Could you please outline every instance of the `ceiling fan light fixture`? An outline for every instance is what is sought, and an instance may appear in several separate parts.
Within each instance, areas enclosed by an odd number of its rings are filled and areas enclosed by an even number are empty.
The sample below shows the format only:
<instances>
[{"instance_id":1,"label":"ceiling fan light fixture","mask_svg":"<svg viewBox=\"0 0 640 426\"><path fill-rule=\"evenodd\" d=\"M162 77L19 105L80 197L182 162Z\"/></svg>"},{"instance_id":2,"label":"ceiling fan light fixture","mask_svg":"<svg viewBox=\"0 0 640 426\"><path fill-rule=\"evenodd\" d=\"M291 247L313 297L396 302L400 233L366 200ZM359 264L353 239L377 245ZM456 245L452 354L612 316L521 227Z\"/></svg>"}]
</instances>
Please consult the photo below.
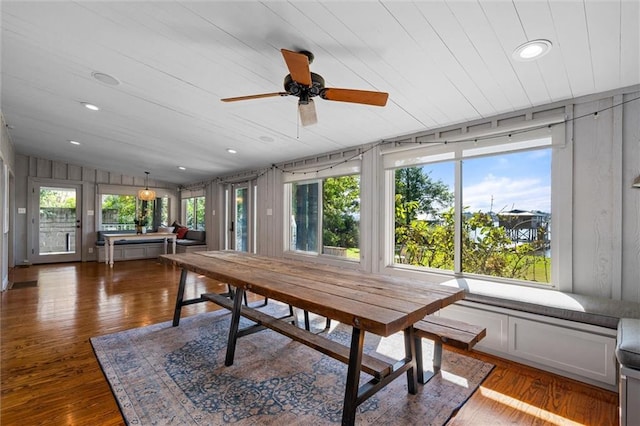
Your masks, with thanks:
<instances>
[{"instance_id":1,"label":"ceiling fan light fixture","mask_svg":"<svg viewBox=\"0 0 640 426\"><path fill-rule=\"evenodd\" d=\"M151 201L155 200L156 196L156 192L154 190L150 190L148 187L148 181L149 173L151 172L145 171L146 176L145 177L145 189L142 189L138 191L138 198L143 201Z\"/></svg>"},{"instance_id":2,"label":"ceiling fan light fixture","mask_svg":"<svg viewBox=\"0 0 640 426\"><path fill-rule=\"evenodd\" d=\"M302 100L299 102L298 111L299 109L300 120L303 127L306 126L312 125L317 123L317 118L316 111L314 103L312 99L308 99L307 103L303 103Z\"/></svg>"},{"instance_id":3,"label":"ceiling fan light fixture","mask_svg":"<svg viewBox=\"0 0 640 426\"><path fill-rule=\"evenodd\" d=\"M552 47L552 43L548 40L544 39L535 39L527 42L517 47L514 51L512 55L515 60L524 62L528 61L532 61L537 59L543 56L549 52Z\"/></svg>"}]
</instances>

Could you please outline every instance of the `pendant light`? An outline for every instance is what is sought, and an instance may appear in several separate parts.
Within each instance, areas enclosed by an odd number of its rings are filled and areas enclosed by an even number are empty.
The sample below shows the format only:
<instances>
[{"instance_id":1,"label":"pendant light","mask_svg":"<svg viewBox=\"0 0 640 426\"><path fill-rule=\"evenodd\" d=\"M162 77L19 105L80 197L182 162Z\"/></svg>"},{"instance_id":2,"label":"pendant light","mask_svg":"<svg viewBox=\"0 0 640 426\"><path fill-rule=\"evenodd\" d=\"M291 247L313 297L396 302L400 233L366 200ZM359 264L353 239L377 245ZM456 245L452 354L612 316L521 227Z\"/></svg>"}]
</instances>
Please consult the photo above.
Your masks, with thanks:
<instances>
[{"instance_id":1,"label":"pendant light","mask_svg":"<svg viewBox=\"0 0 640 426\"><path fill-rule=\"evenodd\" d=\"M151 201L155 200L156 196L156 195L155 191L149 189L148 186L148 181L149 173L151 172L145 171L146 176L145 179L145 189L142 189L138 191L138 197L140 200L147 201Z\"/></svg>"}]
</instances>

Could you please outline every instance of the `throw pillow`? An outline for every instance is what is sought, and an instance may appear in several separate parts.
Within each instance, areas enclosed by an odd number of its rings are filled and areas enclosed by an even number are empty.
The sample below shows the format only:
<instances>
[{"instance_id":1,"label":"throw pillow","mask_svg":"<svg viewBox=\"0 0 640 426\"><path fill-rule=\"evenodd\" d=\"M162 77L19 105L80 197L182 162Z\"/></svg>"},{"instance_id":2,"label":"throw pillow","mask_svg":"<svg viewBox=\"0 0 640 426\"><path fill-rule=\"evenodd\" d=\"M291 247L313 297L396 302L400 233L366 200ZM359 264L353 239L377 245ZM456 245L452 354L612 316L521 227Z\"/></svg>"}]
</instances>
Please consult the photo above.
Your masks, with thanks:
<instances>
[{"instance_id":1,"label":"throw pillow","mask_svg":"<svg viewBox=\"0 0 640 426\"><path fill-rule=\"evenodd\" d=\"M188 228L186 227L180 227L176 232L177 236L176 234L177 239L183 239L188 231Z\"/></svg>"}]
</instances>

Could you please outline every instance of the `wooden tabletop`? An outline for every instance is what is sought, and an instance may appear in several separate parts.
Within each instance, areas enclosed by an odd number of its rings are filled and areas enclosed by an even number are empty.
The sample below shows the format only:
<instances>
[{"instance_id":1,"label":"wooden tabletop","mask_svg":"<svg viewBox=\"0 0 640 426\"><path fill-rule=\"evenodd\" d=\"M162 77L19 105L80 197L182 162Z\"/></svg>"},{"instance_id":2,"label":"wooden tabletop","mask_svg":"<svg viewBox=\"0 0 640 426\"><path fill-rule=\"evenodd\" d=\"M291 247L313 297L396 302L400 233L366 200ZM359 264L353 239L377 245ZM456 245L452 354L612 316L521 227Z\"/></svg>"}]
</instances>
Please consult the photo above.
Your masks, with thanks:
<instances>
[{"instance_id":1,"label":"wooden tabletop","mask_svg":"<svg viewBox=\"0 0 640 426\"><path fill-rule=\"evenodd\" d=\"M162 262L179 266L185 269L297 307L382 336L389 336L410 326L427 315L464 297L463 290L434 285L429 283L395 277L386 277L338 267L285 259L273 258L232 251L212 251L159 256Z\"/></svg>"}]
</instances>

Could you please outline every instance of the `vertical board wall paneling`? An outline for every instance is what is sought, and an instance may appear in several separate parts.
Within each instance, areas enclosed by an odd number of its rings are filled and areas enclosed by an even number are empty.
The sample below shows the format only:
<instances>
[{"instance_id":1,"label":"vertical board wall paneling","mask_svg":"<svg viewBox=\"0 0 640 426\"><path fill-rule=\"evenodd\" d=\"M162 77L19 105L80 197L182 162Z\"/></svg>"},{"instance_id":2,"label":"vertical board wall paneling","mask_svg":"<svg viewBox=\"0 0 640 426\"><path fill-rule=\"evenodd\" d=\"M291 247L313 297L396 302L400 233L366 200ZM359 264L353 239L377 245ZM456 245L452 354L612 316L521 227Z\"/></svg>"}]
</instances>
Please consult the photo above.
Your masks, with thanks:
<instances>
[{"instance_id":1,"label":"vertical board wall paneling","mask_svg":"<svg viewBox=\"0 0 640 426\"><path fill-rule=\"evenodd\" d=\"M640 100L624 104L622 123L623 144L622 163L622 205L622 271L621 275L622 283L622 299L632 301L640 302L640 188L635 188L631 186L635 178L640 175L640 119ZM624 95L623 100L628 101L640 97L640 92Z\"/></svg>"},{"instance_id":2,"label":"vertical board wall paneling","mask_svg":"<svg viewBox=\"0 0 640 426\"><path fill-rule=\"evenodd\" d=\"M612 109L613 118L612 116L612 172L611 176L612 182L612 245L611 249L612 253L611 284L611 299L620 300L622 295L622 249L623 195L623 139L622 128L623 106L619 106ZM613 97L613 105L620 105L623 99L622 95L617 95Z\"/></svg>"},{"instance_id":3,"label":"vertical board wall paneling","mask_svg":"<svg viewBox=\"0 0 640 426\"><path fill-rule=\"evenodd\" d=\"M69 180L69 178L67 168L67 164L65 163L60 162L56 161L52 161L52 178L58 180Z\"/></svg>"},{"instance_id":4,"label":"vertical board wall paneling","mask_svg":"<svg viewBox=\"0 0 640 426\"><path fill-rule=\"evenodd\" d=\"M587 116L574 121L574 181L573 254L574 258L573 275L573 292L602 297L611 297L612 258L611 254L612 242L612 165L612 110L600 112L596 120L588 114L611 106L612 98L576 105L575 117Z\"/></svg>"}]
</instances>

